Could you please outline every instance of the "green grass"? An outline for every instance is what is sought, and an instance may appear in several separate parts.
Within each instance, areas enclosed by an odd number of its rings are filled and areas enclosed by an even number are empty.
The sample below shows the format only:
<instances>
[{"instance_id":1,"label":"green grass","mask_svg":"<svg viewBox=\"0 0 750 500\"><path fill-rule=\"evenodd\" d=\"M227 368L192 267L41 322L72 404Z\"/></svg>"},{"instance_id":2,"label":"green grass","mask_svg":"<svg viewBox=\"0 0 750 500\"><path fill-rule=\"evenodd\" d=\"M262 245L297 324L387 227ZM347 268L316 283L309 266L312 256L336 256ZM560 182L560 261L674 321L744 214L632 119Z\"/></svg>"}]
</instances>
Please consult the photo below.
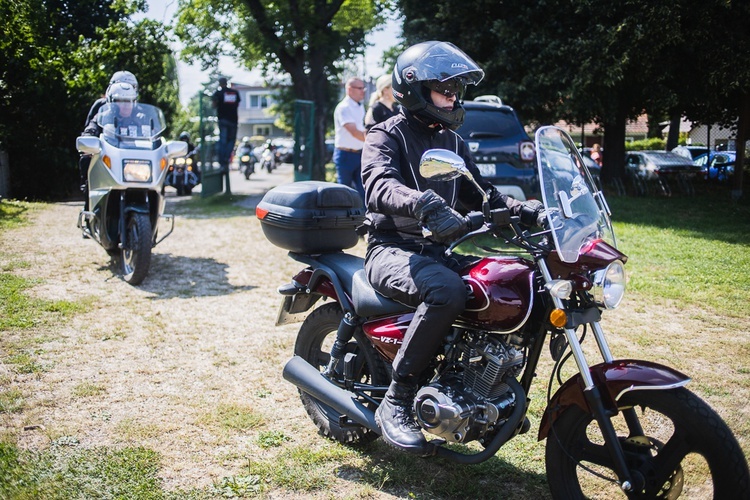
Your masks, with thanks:
<instances>
[{"instance_id":1,"label":"green grass","mask_svg":"<svg viewBox=\"0 0 750 500\"><path fill-rule=\"evenodd\" d=\"M750 317L750 206L733 204L719 197L705 195L691 198L623 198L612 197L608 200L613 213L613 219L619 247L629 258L626 269L630 277L628 288L650 301L661 302L667 299L684 308L694 307L707 308L718 314L729 317Z\"/></svg>"},{"instance_id":2,"label":"green grass","mask_svg":"<svg viewBox=\"0 0 750 500\"><path fill-rule=\"evenodd\" d=\"M0 230L8 229L22 225L28 222L28 214L37 209L44 205L36 203L32 203L21 201L0 199Z\"/></svg>"},{"instance_id":3,"label":"green grass","mask_svg":"<svg viewBox=\"0 0 750 500\"><path fill-rule=\"evenodd\" d=\"M66 317L81 311L85 308L85 301L77 302L62 300L56 300L52 301L32 298L25 292L38 283L7 272L1 272L0 277L0 330L21 329L27 329L46 321L55 321L54 317Z\"/></svg>"}]
</instances>

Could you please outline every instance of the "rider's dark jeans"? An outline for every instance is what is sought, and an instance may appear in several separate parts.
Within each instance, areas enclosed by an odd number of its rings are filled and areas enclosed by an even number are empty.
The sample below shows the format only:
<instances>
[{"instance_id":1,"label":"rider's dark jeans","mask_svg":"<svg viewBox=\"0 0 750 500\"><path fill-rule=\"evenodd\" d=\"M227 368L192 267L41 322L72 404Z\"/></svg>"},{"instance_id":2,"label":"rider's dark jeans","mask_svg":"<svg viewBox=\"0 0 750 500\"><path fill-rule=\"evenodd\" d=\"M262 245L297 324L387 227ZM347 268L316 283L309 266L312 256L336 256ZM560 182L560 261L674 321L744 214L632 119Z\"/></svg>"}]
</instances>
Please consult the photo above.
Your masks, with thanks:
<instances>
[{"instance_id":1,"label":"rider's dark jeans","mask_svg":"<svg viewBox=\"0 0 750 500\"><path fill-rule=\"evenodd\" d=\"M236 139L238 127L238 125L227 120L218 120L219 130L218 156L220 167L224 170L228 169L229 163Z\"/></svg>"},{"instance_id":2,"label":"rider's dark jeans","mask_svg":"<svg viewBox=\"0 0 750 500\"><path fill-rule=\"evenodd\" d=\"M450 329L453 322L465 308L467 293L459 272L475 258L455 254L450 257L444 257L445 247L440 245L424 245L414 244L406 245L381 244L368 247L365 265L367 276L374 288L381 294L406 305L417 308L414 317L407 330L404 340L393 363L393 377L398 382L415 383L419 375L429 364Z\"/></svg>"}]
</instances>

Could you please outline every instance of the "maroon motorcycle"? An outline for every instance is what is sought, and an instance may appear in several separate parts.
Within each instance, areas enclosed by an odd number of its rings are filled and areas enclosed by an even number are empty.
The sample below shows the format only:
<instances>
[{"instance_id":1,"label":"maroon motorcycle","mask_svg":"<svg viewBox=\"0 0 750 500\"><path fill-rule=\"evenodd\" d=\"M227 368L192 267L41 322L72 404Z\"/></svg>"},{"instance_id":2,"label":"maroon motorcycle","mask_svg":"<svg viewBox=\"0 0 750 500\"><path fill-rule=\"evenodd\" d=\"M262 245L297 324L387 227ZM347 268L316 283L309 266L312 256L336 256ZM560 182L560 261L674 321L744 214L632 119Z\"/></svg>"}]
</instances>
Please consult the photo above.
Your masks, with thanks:
<instances>
[{"instance_id":1,"label":"maroon motorcycle","mask_svg":"<svg viewBox=\"0 0 750 500\"><path fill-rule=\"evenodd\" d=\"M735 437L715 411L685 387L691 379L674 369L651 362L613 357L600 321L604 311L618 307L625 290L625 255L618 251L607 205L568 134L556 127L542 127L536 134L538 169L548 228L532 234L504 209L490 210L486 196L482 212L467 216L473 230L450 246L448 251L471 239L486 252L461 273L469 293L466 307L425 372L413 406L413 417L430 439L433 454L459 463L476 464L491 458L511 438L530 429L527 398L546 344L555 363L549 385L557 378L562 384L553 396L547 391L547 406L539 424L538 439L546 439L546 468L551 494L556 498L612 497L665 498L689 497L712 487L714 498L750 498L748 463ZM303 405L322 435L346 444L366 443L380 436L373 416L390 383L391 366L414 311L375 292L366 278L361 257L342 252L359 241L354 229L363 220L363 207L354 189L324 182L300 182L277 187L266 195L256 209L266 237L306 266L278 291L284 297L277 324L303 321L295 345L295 355L284 367L283 377L298 387ZM422 176L433 181L451 181L460 176L479 187L459 157L445 150L426 151L419 168ZM589 363L582 348L584 337L594 337L601 362ZM562 366L572 357L578 373L563 383ZM313 309L320 299L331 300Z\"/></svg>"}]
</instances>

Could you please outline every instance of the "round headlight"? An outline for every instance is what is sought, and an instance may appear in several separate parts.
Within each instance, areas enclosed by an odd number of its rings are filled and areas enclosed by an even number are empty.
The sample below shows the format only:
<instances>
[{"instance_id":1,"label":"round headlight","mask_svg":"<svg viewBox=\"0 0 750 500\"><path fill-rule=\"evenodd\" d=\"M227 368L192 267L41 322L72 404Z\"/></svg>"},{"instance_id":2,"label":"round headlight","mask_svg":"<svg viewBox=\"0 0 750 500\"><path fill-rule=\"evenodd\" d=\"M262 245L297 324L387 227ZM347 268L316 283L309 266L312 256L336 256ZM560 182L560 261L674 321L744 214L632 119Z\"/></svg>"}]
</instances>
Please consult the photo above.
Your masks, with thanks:
<instances>
[{"instance_id":1,"label":"round headlight","mask_svg":"<svg viewBox=\"0 0 750 500\"><path fill-rule=\"evenodd\" d=\"M605 269L598 271L594 274L592 291L596 301L601 304L607 309L614 309L619 305L624 295L626 284L626 277L623 264L620 260L611 263Z\"/></svg>"}]
</instances>

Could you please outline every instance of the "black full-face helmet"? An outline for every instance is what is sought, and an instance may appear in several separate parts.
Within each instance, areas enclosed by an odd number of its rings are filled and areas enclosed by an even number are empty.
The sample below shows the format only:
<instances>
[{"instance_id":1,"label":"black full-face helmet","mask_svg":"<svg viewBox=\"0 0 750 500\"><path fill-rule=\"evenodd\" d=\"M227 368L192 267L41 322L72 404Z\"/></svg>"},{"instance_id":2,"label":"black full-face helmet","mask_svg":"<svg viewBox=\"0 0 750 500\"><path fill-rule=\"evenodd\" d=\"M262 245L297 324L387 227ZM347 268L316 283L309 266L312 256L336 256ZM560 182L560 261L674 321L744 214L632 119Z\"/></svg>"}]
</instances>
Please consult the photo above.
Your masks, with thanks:
<instances>
[{"instance_id":1,"label":"black full-face helmet","mask_svg":"<svg viewBox=\"0 0 750 500\"><path fill-rule=\"evenodd\" d=\"M392 86L394 98L404 107L427 123L438 123L445 127L456 130L463 123L465 111L461 104L467 85L477 85L484 76L484 72L473 60L457 47L449 42L429 41L411 46L398 57L392 77ZM449 111L438 107L433 104L430 97L431 90L448 95L457 95L453 109Z\"/></svg>"}]
</instances>

